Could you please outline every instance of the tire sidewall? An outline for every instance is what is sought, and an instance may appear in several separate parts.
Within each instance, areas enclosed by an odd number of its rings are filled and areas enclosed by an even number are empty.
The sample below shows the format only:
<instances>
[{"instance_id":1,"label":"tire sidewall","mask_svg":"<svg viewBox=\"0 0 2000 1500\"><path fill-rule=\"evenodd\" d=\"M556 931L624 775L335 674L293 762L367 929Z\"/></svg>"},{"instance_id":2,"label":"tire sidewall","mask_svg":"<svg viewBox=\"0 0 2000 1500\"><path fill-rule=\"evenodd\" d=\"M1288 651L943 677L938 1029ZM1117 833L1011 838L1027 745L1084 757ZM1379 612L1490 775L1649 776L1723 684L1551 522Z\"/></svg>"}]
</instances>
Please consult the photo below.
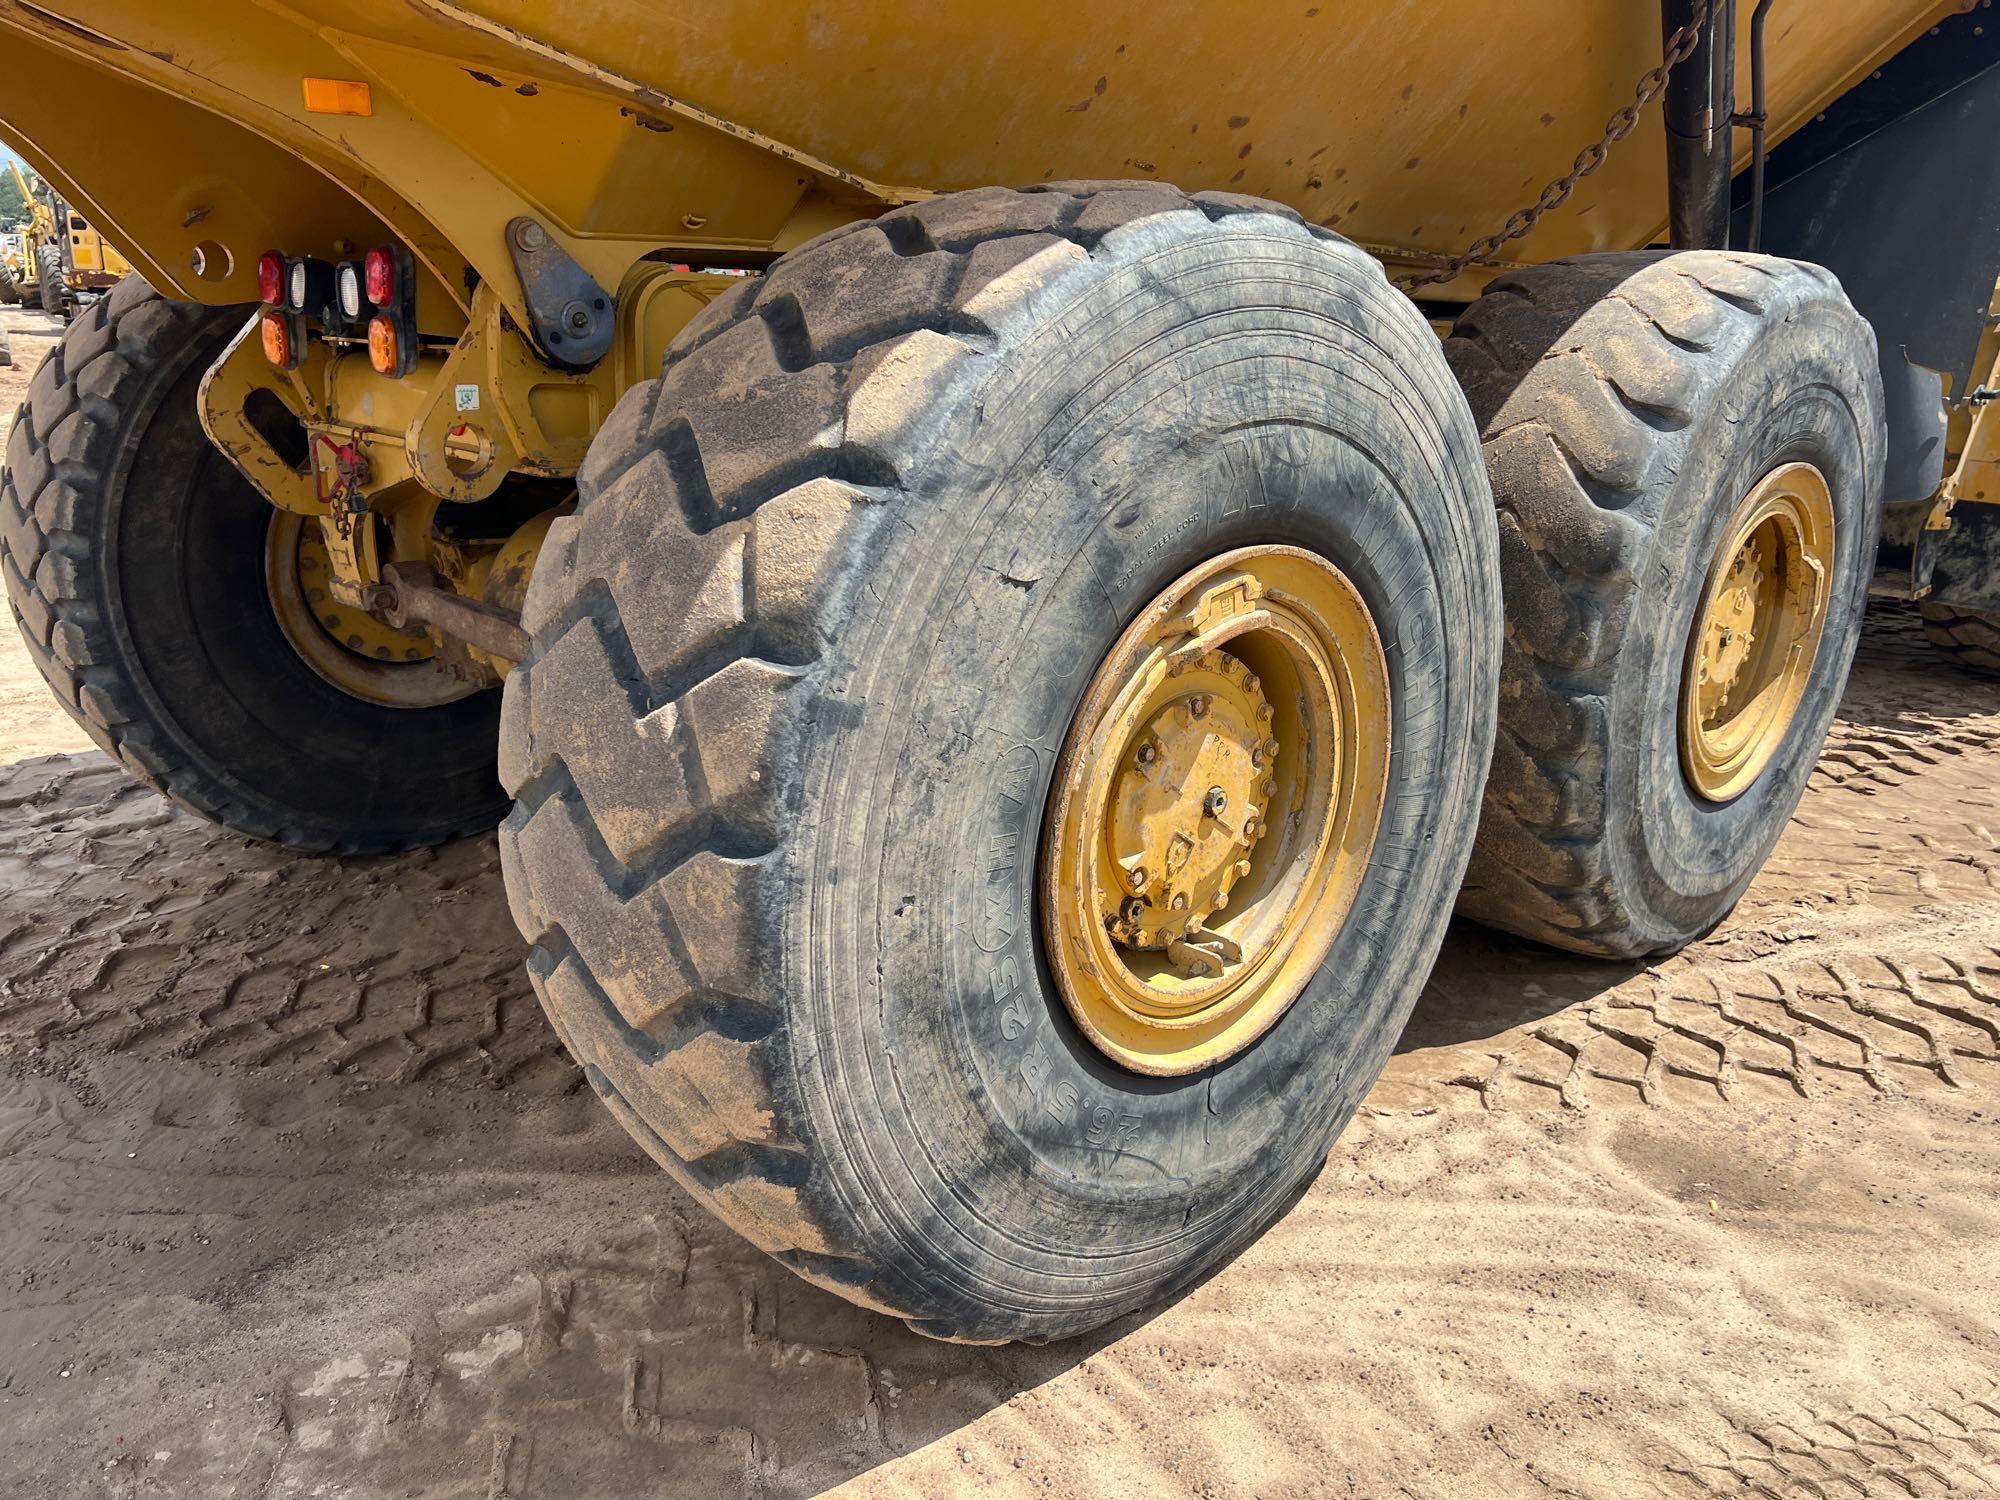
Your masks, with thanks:
<instances>
[{"instance_id":1,"label":"tire sidewall","mask_svg":"<svg viewBox=\"0 0 2000 1500\"><path fill-rule=\"evenodd\" d=\"M820 1045L793 1061L801 1102L829 1137L839 1187L881 1233L881 1262L966 1333L987 1325L1060 1334L1170 1290L1262 1227L1298 1190L1383 1063L1433 958L1469 849L1493 731L1498 601L1491 504L1469 414L1426 324L1361 255L1283 221L1180 213L1119 230L1064 283L1067 299L936 415L934 451L874 572L903 591L865 609L842 637L866 646L834 669L852 712L821 724L804 804L816 810L794 871L806 883L784 991L814 1006L787 1029ZM1390 660L1394 766L1375 859L1324 968L1290 1010L1250 1048L1202 1074L1161 1080L1124 1071L1099 1054L1071 1023L1044 958L1036 860L1052 774L1074 709L1108 648L1145 603L1187 570L1229 549L1265 541L1307 547L1339 565L1370 605Z\"/></svg>"}]
</instances>

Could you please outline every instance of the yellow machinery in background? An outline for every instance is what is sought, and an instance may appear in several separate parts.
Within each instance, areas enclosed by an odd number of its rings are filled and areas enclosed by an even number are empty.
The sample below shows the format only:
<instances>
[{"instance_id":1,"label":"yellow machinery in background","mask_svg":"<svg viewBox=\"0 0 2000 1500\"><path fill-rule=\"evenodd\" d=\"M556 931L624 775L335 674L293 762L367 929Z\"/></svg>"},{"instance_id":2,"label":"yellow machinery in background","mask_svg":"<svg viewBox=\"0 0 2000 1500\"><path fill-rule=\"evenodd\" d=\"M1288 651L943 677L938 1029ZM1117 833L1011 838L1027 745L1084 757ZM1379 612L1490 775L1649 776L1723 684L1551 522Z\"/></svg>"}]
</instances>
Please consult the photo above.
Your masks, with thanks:
<instances>
[{"instance_id":1,"label":"yellow machinery in background","mask_svg":"<svg viewBox=\"0 0 2000 1500\"><path fill-rule=\"evenodd\" d=\"M79 295L106 291L132 272L132 264L80 214L67 206L41 180L32 181L11 158L6 165L31 216L22 229L18 252L6 261L8 300L24 299L38 302L46 312L66 316Z\"/></svg>"},{"instance_id":2,"label":"yellow machinery in background","mask_svg":"<svg viewBox=\"0 0 2000 1500\"><path fill-rule=\"evenodd\" d=\"M1193 1285L1300 1193L1389 1052L1453 912L1586 954L1645 960L1722 923L1790 818L1837 704L1870 590L1919 600L1965 666L2000 666L2000 486L1986 486L1992 289L2000 272L2000 31L1963 0L1323 0L1318 4L562 4L552 0L41 0L0 10L10 67L0 133L43 177L26 273L58 303L91 292L9 439L0 564L30 655L107 753L198 814L304 852L381 853L493 828L536 989L595 1092L682 1186L803 1277L944 1338L1058 1338Z\"/></svg>"}]
</instances>

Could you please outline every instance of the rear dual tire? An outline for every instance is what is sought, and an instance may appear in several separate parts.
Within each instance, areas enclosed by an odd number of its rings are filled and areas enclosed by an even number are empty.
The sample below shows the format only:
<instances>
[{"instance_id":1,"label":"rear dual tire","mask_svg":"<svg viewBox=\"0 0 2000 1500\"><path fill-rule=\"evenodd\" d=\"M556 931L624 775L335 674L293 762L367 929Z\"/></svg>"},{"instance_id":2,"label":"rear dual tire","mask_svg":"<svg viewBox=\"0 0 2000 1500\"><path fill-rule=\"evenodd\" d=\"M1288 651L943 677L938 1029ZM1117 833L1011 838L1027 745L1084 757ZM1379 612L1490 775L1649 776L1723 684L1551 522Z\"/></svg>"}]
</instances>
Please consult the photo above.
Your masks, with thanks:
<instances>
[{"instance_id":1,"label":"rear dual tire","mask_svg":"<svg viewBox=\"0 0 2000 1500\"><path fill-rule=\"evenodd\" d=\"M141 779L201 816L257 838L312 852L372 853L425 845L491 827L506 806L491 766L499 695L490 692L432 709L392 709L361 701L331 685L290 643L273 608L265 544L279 517L202 431L196 400L202 374L243 328L251 310L167 301L134 276L86 306L42 364L10 432L0 502L0 572L27 650L63 706L101 748Z\"/></svg>"},{"instance_id":2,"label":"rear dual tire","mask_svg":"<svg viewBox=\"0 0 2000 1500\"><path fill-rule=\"evenodd\" d=\"M636 1138L697 1198L802 1276L938 1336L972 1340L1059 1338L1185 1288L1252 1237L1302 1190L1384 1061L1430 968L1467 854L1492 731L1498 616L1490 502L1465 406L1422 319L1363 252L1266 203L1137 183L959 194L833 233L723 298L676 341L662 378L628 394L591 450L575 518L558 521L529 591L533 651L506 686L501 770L520 800L501 833L508 888L546 1007L595 1088ZM1192 1073L1154 1077L1117 1065L1079 1030L1047 960L1036 860L1058 756L1086 685L1127 623L1176 579L1234 549L1273 543L1306 549L1338 567L1366 603L1386 652L1395 757L1365 877L1322 969L1260 1037Z\"/></svg>"},{"instance_id":3,"label":"rear dual tire","mask_svg":"<svg viewBox=\"0 0 2000 1500\"><path fill-rule=\"evenodd\" d=\"M1586 256L1506 273L1459 319L1446 350L1478 419L1498 510L1508 626L1493 769L1460 910L1484 923L1577 952L1625 959L1670 953L1712 930L1733 908L1787 824L1820 752L1857 644L1879 526L1885 434L1874 334L1824 269L1764 256L1695 252ZM1790 473L1825 491L1825 511L1791 565L1817 606L1814 642L1779 689L1797 698L1769 720L1751 775L1725 776L1703 765L1702 736L1687 733L1686 696L1702 669L1702 627L1741 502ZM1750 617L1761 631L1784 627L1769 612Z\"/></svg>"}]
</instances>

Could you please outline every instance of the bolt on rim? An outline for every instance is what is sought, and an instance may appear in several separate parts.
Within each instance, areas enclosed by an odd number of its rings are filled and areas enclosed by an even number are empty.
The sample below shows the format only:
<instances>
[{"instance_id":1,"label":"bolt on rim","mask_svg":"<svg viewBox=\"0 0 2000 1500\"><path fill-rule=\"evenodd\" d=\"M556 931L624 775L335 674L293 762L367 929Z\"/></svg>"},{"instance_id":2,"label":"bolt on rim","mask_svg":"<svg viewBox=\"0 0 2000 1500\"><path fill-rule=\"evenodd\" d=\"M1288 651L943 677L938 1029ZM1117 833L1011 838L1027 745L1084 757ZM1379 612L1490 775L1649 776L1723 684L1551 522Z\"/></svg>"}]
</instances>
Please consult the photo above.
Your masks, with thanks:
<instances>
[{"instance_id":1,"label":"bolt on rim","mask_svg":"<svg viewBox=\"0 0 2000 1500\"><path fill-rule=\"evenodd\" d=\"M1680 702L1679 737L1684 776L1696 794L1713 803L1731 802L1755 782L1785 739L1808 686L1829 610L1834 559L1834 521L1831 492L1823 473L1811 464L1792 462L1767 474L1738 505L1713 556L1686 654Z\"/></svg>"},{"instance_id":2,"label":"bolt on rim","mask_svg":"<svg viewBox=\"0 0 2000 1500\"><path fill-rule=\"evenodd\" d=\"M1107 1055L1134 1071L1157 1075L1187 1074L1232 1056L1274 1024L1319 970L1359 889L1385 801L1390 745L1388 671L1378 632L1360 593L1331 562L1300 548L1265 545L1225 553L1183 576L1147 606L1114 646L1087 688L1061 755L1042 851L1042 919L1058 989L1081 1030Z\"/></svg>"}]
</instances>

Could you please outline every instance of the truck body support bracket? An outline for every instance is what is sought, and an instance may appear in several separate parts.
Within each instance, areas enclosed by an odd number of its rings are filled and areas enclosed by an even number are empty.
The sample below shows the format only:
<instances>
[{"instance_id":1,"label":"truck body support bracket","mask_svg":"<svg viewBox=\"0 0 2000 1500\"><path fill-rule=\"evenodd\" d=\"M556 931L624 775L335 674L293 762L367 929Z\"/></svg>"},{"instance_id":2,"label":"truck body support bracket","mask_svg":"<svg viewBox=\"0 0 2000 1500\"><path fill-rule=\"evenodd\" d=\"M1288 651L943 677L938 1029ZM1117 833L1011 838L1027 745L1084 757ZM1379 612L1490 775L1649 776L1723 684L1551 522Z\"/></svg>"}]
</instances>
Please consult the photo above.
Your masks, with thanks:
<instances>
[{"instance_id":1,"label":"truck body support bracket","mask_svg":"<svg viewBox=\"0 0 2000 1500\"><path fill-rule=\"evenodd\" d=\"M508 221L507 242L533 323L533 332L540 351L555 364L581 369L596 364L610 350L616 330L614 299L566 252L537 220L524 214Z\"/></svg>"}]
</instances>

